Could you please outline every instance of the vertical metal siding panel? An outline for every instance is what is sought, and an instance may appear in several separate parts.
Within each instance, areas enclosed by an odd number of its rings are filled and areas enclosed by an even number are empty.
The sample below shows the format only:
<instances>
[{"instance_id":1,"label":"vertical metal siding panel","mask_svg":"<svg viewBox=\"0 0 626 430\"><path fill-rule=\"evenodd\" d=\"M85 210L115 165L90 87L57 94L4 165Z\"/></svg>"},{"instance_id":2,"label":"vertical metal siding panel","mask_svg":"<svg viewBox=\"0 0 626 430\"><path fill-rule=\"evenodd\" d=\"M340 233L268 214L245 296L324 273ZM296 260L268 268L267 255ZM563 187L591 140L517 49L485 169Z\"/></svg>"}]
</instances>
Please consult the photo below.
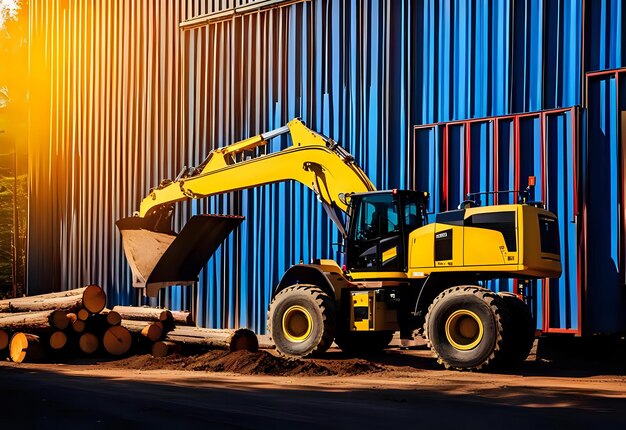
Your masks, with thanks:
<instances>
[{"instance_id":1,"label":"vertical metal siding panel","mask_svg":"<svg viewBox=\"0 0 626 430\"><path fill-rule=\"evenodd\" d=\"M618 143L620 159L619 160L619 175L617 181L618 182L619 202L618 206L620 211L618 216L619 228L619 244L618 257L619 255L618 269L620 276L620 284L626 287L626 79L623 70L618 76L617 112L618 110Z\"/></svg>"},{"instance_id":2,"label":"vertical metal siding panel","mask_svg":"<svg viewBox=\"0 0 626 430\"><path fill-rule=\"evenodd\" d=\"M591 77L588 81L587 92L587 126L586 147L584 151L587 171L587 185L589 189L586 199L588 260L586 265L587 277L586 329L590 332L612 332L622 329L626 326L621 298L623 294L623 288L620 284L619 262L620 246L620 235L619 204L623 204L618 193L620 188L618 124L620 111L617 89L619 74L612 73Z\"/></svg>"},{"instance_id":3,"label":"vertical metal siding panel","mask_svg":"<svg viewBox=\"0 0 626 430\"><path fill-rule=\"evenodd\" d=\"M166 113L156 106L179 91L175 84L166 91L161 82L178 82L170 76L164 76L156 70L156 64L178 63L179 50L173 49L165 57L156 47L175 44L162 37L178 38L178 33L159 31L160 24L175 25L180 15L173 13L171 22L154 20L162 10L150 3L140 3L130 7L126 4L69 1L65 3L38 1L31 4L31 92L39 107L33 112L33 125L42 131L30 131L30 196L29 275L30 293L75 288L86 282L99 282L105 286L113 302L135 301L127 286L129 278L113 222L135 209L140 198L157 179L171 175L168 158L158 146L170 145L179 139L166 135L176 130L177 112L175 108ZM165 153L176 153L176 148L167 148ZM177 9L166 5L168 11Z\"/></svg>"},{"instance_id":4,"label":"vertical metal siding panel","mask_svg":"<svg viewBox=\"0 0 626 430\"><path fill-rule=\"evenodd\" d=\"M511 62L510 50L511 42L511 31L510 20L511 8L509 2L494 2L492 12L492 24L490 36L492 41L490 58L491 62L491 109L487 114L502 115L509 112L510 106L510 80L509 82Z\"/></svg>"},{"instance_id":5,"label":"vertical metal siding panel","mask_svg":"<svg viewBox=\"0 0 626 430\"><path fill-rule=\"evenodd\" d=\"M549 286L550 319L547 323L551 329L568 329L577 330L581 328L578 313L579 306L578 287L577 227L574 221L574 207L571 203L574 198L572 183L574 179L574 167L572 153L574 147L579 143L573 138L577 135L573 132L576 110L570 110L565 112L545 115L544 123L545 135L546 176L544 181L546 192L544 199L548 209L554 212L559 217L561 230L561 240L563 275L558 279L550 279Z\"/></svg>"},{"instance_id":6,"label":"vertical metal siding panel","mask_svg":"<svg viewBox=\"0 0 626 430\"><path fill-rule=\"evenodd\" d=\"M421 191L427 191L430 195L428 210L429 214L435 213L438 207L438 203L440 191L439 186L439 179L440 175L437 161L440 160L439 141L440 127L435 125L417 127L414 131L414 146L415 159L412 161L415 168L409 171L410 177L410 183L413 189Z\"/></svg>"},{"instance_id":7,"label":"vertical metal siding panel","mask_svg":"<svg viewBox=\"0 0 626 430\"><path fill-rule=\"evenodd\" d=\"M586 12L585 21L586 25L585 34L586 39L585 56L585 71L595 71L619 68L625 65L626 53L623 49L623 40L626 35L623 30L623 2L618 0L587 0L585 4Z\"/></svg>"}]
</instances>

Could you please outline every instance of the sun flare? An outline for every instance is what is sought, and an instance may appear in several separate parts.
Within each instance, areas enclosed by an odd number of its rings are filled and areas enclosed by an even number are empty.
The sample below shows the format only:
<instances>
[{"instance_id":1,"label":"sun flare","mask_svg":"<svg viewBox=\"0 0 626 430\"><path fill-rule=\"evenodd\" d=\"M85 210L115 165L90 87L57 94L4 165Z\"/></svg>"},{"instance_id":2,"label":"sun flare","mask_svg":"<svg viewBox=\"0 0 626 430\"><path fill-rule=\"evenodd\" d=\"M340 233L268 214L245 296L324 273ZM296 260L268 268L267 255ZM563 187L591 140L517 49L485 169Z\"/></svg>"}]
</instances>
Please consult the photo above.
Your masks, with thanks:
<instances>
[{"instance_id":1,"label":"sun flare","mask_svg":"<svg viewBox=\"0 0 626 430\"><path fill-rule=\"evenodd\" d=\"M0 30L4 27L5 22L11 20L16 20L18 11L20 9L20 5L18 0L0 0Z\"/></svg>"}]
</instances>

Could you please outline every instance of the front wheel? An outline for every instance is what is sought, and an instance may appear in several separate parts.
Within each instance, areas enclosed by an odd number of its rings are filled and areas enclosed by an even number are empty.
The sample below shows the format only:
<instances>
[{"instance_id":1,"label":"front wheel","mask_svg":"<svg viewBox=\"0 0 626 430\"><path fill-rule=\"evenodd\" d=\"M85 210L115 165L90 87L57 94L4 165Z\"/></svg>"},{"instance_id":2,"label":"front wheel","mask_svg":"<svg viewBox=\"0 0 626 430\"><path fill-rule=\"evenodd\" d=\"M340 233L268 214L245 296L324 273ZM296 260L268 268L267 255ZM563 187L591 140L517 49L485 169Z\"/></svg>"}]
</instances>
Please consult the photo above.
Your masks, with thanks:
<instances>
[{"instance_id":1,"label":"front wheel","mask_svg":"<svg viewBox=\"0 0 626 430\"><path fill-rule=\"evenodd\" d=\"M446 290L437 296L429 308L424 326L426 339L431 349L438 358L438 362L448 368L453 368L461 370L478 370L503 360L503 345L508 342L510 319L506 306L500 297L489 290L476 286L458 286Z\"/></svg>"},{"instance_id":2,"label":"front wheel","mask_svg":"<svg viewBox=\"0 0 626 430\"><path fill-rule=\"evenodd\" d=\"M302 357L313 355L320 355L330 347L334 339L335 333L335 307L334 300L317 286L300 284L288 287L278 293L271 302L268 313L268 331L279 353L287 356Z\"/></svg>"}]
</instances>

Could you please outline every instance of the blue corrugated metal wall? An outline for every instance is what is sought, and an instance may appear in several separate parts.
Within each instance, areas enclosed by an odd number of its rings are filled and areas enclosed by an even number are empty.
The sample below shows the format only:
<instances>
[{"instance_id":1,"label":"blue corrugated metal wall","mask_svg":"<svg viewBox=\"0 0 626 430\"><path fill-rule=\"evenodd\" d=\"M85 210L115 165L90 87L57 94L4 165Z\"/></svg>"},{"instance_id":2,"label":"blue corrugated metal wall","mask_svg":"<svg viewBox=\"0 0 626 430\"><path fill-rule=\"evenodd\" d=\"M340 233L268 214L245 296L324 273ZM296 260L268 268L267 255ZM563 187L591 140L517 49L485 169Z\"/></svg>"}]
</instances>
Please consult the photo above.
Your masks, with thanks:
<instances>
[{"instance_id":1,"label":"blue corrugated metal wall","mask_svg":"<svg viewBox=\"0 0 626 430\"><path fill-rule=\"evenodd\" d=\"M626 123L625 70L619 72L603 73L588 77L587 98L587 139L583 150L588 191L586 195L586 222L588 226L586 244L589 263L587 267L587 303L588 325L601 332L613 331L615 327L624 327L626 316L624 310L625 268L625 240L626 211L624 193L626 185L625 167L626 144L623 133Z\"/></svg>"},{"instance_id":2,"label":"blue corrugated metal wall","mask_svg":"<svg viewBox=\"0 0 626 430\"><path fill-rule=\"evenodd\" d=\"M466 192L520 187L531 172L539 178L535 198L544 200L561 218L564 277L532 290L540 327L555 330L615 331L622 328L624 268L624 167L620 117L625 99L619 77L586 77L586 73L625 66L623 2L616 0L533 0L502 2L459 0L310 0L234 16L180 33L178 21L253 2L187 1L174 7L165 1L87 3L35 0L31 10L31 62L36 68L33 100L40 100L31 131L29 250L29 292L74 288L85 282L102 282L115 302L136 303L113 220L129 215L143 194L161 178L174 176L183 165L198 164L211 149L284 124L291 117L300 116L313 128L334 138L350 151L379 188L418 186L432 192L431 212L456 206ZM271 289L289 265L317 257L342 258L334 245L339 236L308 189L296 184L279 184L181 205L176 218L179 226L192 214L203 212L243 214L248 218L211 260L198 283L199 322L206 326L248 326L262 332ZM190 305L188 289L168 289L163 304L176 308ZM273 142L273 151L288 144L285 140ZM511 288L510 283L495 283L494 288Z\"/></svg>"},{"instance_id":3,"label":"blue corrugated metal wall","mask_svg":"<svg viewBox=\"0 0 626 430\"><path fill-rule=\"evenodd\" d=\"M428 130L429 138L412 148L410 132L411 125L503 115L579 105L582 98L584 50L587 69L601 63L613 67L621 64L621 44L615 42L617 33L621 37L621 3L613 2L528 1L511 3L462 1L440 2L365 2L313 1L245 16L196 30L189 35L190 117L207 116L202 128L190 123L196 140L206 150L283 123L292 116L301 116L313 127L340 140L351 151L379 188L414 186L432 191L432 211L456 205L467 191L517 188L530 173L539 177L536 198L546 200L562 221L562 244L564 251L564 275L546 291L541 281L534 291L539 328L580 330L578 289L580 281L576 190L572 185L578 131L570 112L521 119L518 126L520 145L516 171L514 147L514 120L499 121L498 141L511 143L498 146L498 178L494 178L493 127L488 122L448 127L450 171L459 166L460 177L449 175L449 191L442 205L440 153L441 126ZM214 199L199 210L224 208L247 215L249 221L222 251L226 256L217 255L205 272L200 297L214 305L203 309L201 322L210 325L244 324L262 328L270 291L288 265L317 256L340 257L330 244L338 239L309 192L298 185L282 184L242 193L237 200ZM198 95L194 86L212 77L223 91ZM583 41L583 7L588 8L584 22L593 29ZM237 260L240 270L226 269L221 262ZM466 160L471 159L466 181L463 177ZM202 66L210 64L209 74Z\"/></svg>"},{"instance_id":4,"label":"blue corrugated metal wall","mask_svg":"<svg viewBox=\"0 0 626 430\"><path fill-rule=\"evenodd\" d=\"M493 189L493 128L488 122L473 124L467 132L472 143L469 154L465 154L466 131L463 126L449 126L451 172L460 165L460 177L451 174L446 204L441 203L441 166L436 163L441 129L429 130L430 138L413 148L412 125L535 111L581 104L583 2L555 1L498 2L450 1L327 1L319 0L263 11L189 31L189 135L197 152L189 155L196 164L209 149L282 124L292 116L300 116L312 127L339 140L353 154L379 188L415 186L432 191L432 211L457 205L466 192ZM289 265L319 256L342 258L330 244L339 240L309 191L298 185L280 184L194 204L194 210L242 213L248 220L205 269L200 288L200 302L211 304L201 310L201 323L213 326L240 324L262 329L270 292ZM537 116L520 121L520 171L514 170L512 146L500 145L498 189L513 188L533 172L538 178L537 200L542 198L540 133L549 133L547 150L556 161L549 161L550 190L555 197L548 203L563 219L566 273L551 289L553 327L578 328L576 282L576 233L571 204L563 203L572 198L567 175L572 173L572 133L569 112L545 118L543 126ZM513 140L513 120L499 123L500 141ZM537 290L540 328L543 290L540 283ZM472 159L467 183L463 179L466 156Z\"/></svg>"}]
</instances>

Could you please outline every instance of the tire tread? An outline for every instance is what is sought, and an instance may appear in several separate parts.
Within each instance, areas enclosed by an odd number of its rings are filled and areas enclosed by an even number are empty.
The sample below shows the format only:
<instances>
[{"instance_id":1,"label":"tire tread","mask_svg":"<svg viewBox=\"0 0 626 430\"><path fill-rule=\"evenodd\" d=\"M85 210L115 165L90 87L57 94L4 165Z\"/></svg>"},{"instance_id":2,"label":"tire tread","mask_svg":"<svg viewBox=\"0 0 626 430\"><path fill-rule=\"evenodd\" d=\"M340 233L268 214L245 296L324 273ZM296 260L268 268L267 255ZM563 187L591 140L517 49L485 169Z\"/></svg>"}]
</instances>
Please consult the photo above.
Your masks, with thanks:
<instances>
[{"instance_id":1,"label":"tire tread","mask_svg":"<svg viewBox=\"0 0 626 430\"><path fill-rule=\"evenodd\" d=\"M470 285L463 285L449 288L441 292L433 301L429 306L424 323L424 336L428 346L436 357L439 364L443 365L446 369L467 370L482 370L497 367L503 364L506 357L505 351L506 347L510 342L511 332L511 319L507 308L500 296L488 289L482 287ZM469 293L477 296L490 307L495 317L496 329L496 338L495 345L489 356L485 358L482 362L474 366L464 367L453 365L438 353L430 338L428 330L429 322L432 315L431 311L441 301L455 295L465 295Z\"/></svg>"}]
</instances>

